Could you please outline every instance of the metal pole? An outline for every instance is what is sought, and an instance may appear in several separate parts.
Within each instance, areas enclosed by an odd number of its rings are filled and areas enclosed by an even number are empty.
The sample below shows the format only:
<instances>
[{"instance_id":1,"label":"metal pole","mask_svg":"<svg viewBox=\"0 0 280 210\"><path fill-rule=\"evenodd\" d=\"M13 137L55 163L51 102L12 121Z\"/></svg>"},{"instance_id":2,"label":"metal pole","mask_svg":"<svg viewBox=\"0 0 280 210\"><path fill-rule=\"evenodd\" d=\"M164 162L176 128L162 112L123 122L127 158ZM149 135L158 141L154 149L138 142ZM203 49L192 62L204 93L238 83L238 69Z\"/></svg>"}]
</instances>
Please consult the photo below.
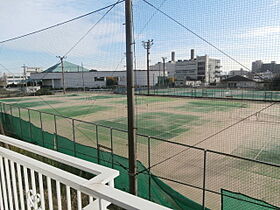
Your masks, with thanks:
<instances>
[{"instance_id":1,"label":"metal pole","mask_svg":"<svg viewBox=\"0 0 280 210\"><path fill-rule=\"evenodd\" d=\"M64 95L66 91L65 90L65 86L64 73L64 69L63 58L65 57L62 57L61 60L62 74L63 88L63 93Z\"/></svg>"},{"instance_id":2,"label":"metal pole","mask_svg":"<svg viewBox=\"0 0 280 210\"><path fill-rule=\"evenodd\" d=\"M153 73L153 84L154 94L155 96L155 75Z\"/></svg>"},{"instance_id":3,"label":"metal pole","mask_svg":"<svg viewBox=\"0 0 280 210\"><path fill-rule=\"evenodd\" d=\"M63 60L67 57L63 56L57 56L57 58L59 58L61 63L62 73L62 79L63 93L64 95L66 93L65 86L64 71L64 65Z\"/></svg>"},{"instance_id":4,"label":"metal pole","mask_svg":"<svg viewBox=\"0 0 280 210\"><path fill-rule=\"evenodd\" d=\"M32 140L32 130L31 123L30 110L28 109L29 125L30 133L30 140Z\"/></svg>"},{"instance_id":5,"label":"metal pole","mask_svg":"<svg viewBox=\"0 0 280 210\"><path fill-rule=\"evenodd\" d=\"M56 119L56 115L52 115L54 116L54 125L55 131L54 146L54 150L58 150L57 134L57 126Z\"/></svg>"},{"instance_id":6,"label":"metal pole","mask_svg":"<svg viewBox=\"0 0 280 210\"><path fill-rule=\"evenodd\" d=\"M10 106L10 110L11 120L12 126L14 129L14 124L13 113L12 109L13 109L12 105L8 105ZM14 131L16 130L12 129L11 132L11 133L15 134Z\"/></svg>"},{"instance_id":7,"label":"metal pole","mask_svg":"<svg viewBox=\"0 0 280 210\"><path fill-rule=\"evenodd\" d=\"M40 111L39 114L40 121L41 131L41 135L43 146L45 146L44 138L43 127L42 117L42 113Z\"/></svg>"},{"instance_id":8,"label":"metal pole","mask_svg":"<svg viewBox=\"0 0 280 210\"><path fill-rule=\"evenodd\" d=\"M126 35L126 57L127 79L127 96L128 128L128 145L129 167L129 190L131 194L135 195L137 194L137 190L136 167L137 154L136 146L136 134L135 111L134 107L135 103L134 94L135 89L134 84L133 58L132 44L134 44L133 40L132 23L132 0L126 0L125 3Z\"/></svg>"},{"instance_id":9,"label":"metal pole","mask_svg":"<svg viewBox=\"0 0 280 210\"><path fill-rule=\"evenodd\" d=\"M150 141L150 137L148 137L148 162L149 176L149 200L151 200L151 168L150 170L151 166L151 156L150 152L151 154L150 146L151 148Z\"/></svg>"},{"instance_id":10,"label":"metal pole","mask_svg":"<svg viewBox=\"0 0 280 210\"><path fill-rule=\"evenodd\" d=\"M163 63L163 87L165 87L165 83L166 69L166 64L165 63L167 58L166 57L162 57Z\"/></svg>"},{"instance_id":11,"label":"metal pole","mask_svg":"<svg viewBox=\"0 0 280 210\"><path fill-rule=\"evenodd\" d=\"M100 163L100 158L99 149L100 151L99 145L98 132L98 125L96 125L96 137L97 151L97 162Z\"/></svg>"},{"instance_id":12,"label":"metal pole","mask_svg":"<svg viewBox=\"0 0 280 210\"><path fill-rule=\"evenodd\" d=\"M20 138L23 139L23 136L22 125L21 112L19 106L18 108L19 116L20 130L21 134Z\"/></svg>"},{"instance_id":13,"label":"metal pole","mask_svg":"<svg viewBox=\"0 0 280 210\"><path fill-rule=\"evenodd\" d=\"M83 90L85 93L85 89L84 78L84 72L83 63L81 63L82 69L82 78Z\"/></svg>"},{"instance_id":14,"label":"metal pole","mask_svg":"<svg viewBox=\"0 0 280 210\"><path fill-rule=\"evenodd\" d=\"M111 147L111 154L112 164L112 168L114 168L114 155L113 151L114 153L113 146L113 131L111 127L110 129L110 133Z\"/></svg>"},{"instance_id":15,"label":"metal pole","mask_svg":"<svg viewBox=\"0 0 280 210\"><path fill-rule=\"evenodd\" d=\"M150 95L150 79L149 68L150 70L149 66L150 66L149 62L150 48L148 45L147 50L147 94ZM148 44L149 45L150 45L149 42L150 44L149 40L150 41L149 39Z\"/></svg>"},{"instance_id":16,"label":"metal pole","mask_svg":"<svg viewBox=\"0 0 280 210\"><path fill-rule=\"evenodd\" d=\"M153 40L148 40L147 42L143 41L142 44L143 42L143 47L146 49L147 53L146 52L147 56L146 54L147 58L147 93L149 96L150 92L150 72L149 74L150 67L149 60L150 62L149 56L150 58L150 49L153 44Z\"/></svg>"},{"instance_id":17,"label":"metal pole","mask_svg":"<svg viewBox=\"0 0 280 210\"><path fill-rule=\"evenodd\" d=\"M74 149L73 147L74 151L74 155L76 158L76 145L75 130L75 121L76 120L72 119L72 129L73 139Z\"/></svg>"},{"instance_id":18,"label":"metal pole","mask_svg":"<svg viewBox=\"0 0 280 210\"><path fill-rule=\"evenodd\" d=\"M206 189L206 172L207 156L207 150L204 150L204 155L203 170L203 197L202 199L203 209L205 209L205 205Z\"/></svg>"}]
</instances>

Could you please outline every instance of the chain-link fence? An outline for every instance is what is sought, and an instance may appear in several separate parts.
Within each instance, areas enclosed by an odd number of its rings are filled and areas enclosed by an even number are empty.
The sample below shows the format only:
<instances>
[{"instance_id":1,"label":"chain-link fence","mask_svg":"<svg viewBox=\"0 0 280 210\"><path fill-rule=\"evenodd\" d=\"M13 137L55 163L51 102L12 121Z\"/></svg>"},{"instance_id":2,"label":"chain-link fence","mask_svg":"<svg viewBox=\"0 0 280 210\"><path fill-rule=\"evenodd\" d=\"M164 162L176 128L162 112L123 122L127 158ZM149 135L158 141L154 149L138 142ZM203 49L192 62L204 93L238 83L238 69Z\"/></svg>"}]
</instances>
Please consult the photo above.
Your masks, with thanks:
<instances>
[{"instance_id":1,"label":"chain-link fence","mask_svg":"<svg viewBox=\"0 0 280 210\"><path fill-rule=\"evenodd\" d=\"M150 91L149 95L154 96L168 96L197 98L220 99L229 99L242 100L265 101L280 101L280 91L268 91L249 89L230 89L220 88L222 89L216 88L195 88L179 87L159 88L154 86L152 90ZM148 95L147 88L142 87L137 89L136 94L143 95ZM119 91L119 93L125 92L119 88L115 91Z\"/></svg>"},{"instance_id":2,"label":"chain-link fence","mask_svg":"<svg viewBox=\"0 0 280 210\"><path fill-rule=\"evenodd\" d=\"M279 198L280 190L280 165L273 163L265 162L255 159L246 158L217 151L202 149L202 148L137 133L138 170L138 192L139 196L176 209L190 208L195 209L207 208L214 209L229 209L228 206L239 208L277 209L280 204ZM22 108L15 105L1 103L1 124L6 135L11 135L30 142L71 155L117 169L121 172L116 181L116 186L120 189L128 191L128 163L127 130L118 129L76 119L26 108Z\"/></svg>"}]
</instances>

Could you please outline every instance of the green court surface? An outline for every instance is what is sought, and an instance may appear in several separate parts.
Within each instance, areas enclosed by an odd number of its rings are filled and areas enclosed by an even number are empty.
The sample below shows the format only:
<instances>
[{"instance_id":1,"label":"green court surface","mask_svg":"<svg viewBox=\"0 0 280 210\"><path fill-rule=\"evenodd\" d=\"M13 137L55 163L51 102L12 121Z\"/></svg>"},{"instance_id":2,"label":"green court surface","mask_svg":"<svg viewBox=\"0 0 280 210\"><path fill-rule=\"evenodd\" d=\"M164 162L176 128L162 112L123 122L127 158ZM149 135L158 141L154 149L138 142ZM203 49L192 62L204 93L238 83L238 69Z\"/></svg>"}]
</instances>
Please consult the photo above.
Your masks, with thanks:
<instances>
[{"instance_id":1,"label":"green court surface","mask_svg":"<svg viewBox=\"0 0 280 210\"><path fill-rule=\"evenodd\" d=\"M126 96L122 95L98 95L96 96L91 96L79 98L75 98L74 100L95 100L104 99L119 98L123 98Z\"/></svg>"},{"instance_id":2,"label":"green court surface","mask_svg":"<svg viewBox=\"0 0 280 210\"><path fill-rule=\"evenodd\" d=\"M201 121L198 116L190 115L182 115L170 113L163 113L156 112L152 113L146 113L137 115L137 132L144 135L168 139L175 137L181 134L190 130L191 128L188 126L195 125ZM113 121L109 121L103 120L98 121L95 123L107 126L127 130L127 118L120 118Z\"/></svg>"},{"instance_id":3,"label":"green court surface","mask_svg":"<svg viewBox=\"0 0 280 210\"><path fill-rule=\"evenodd\" d=\"M175 107L175 109L177 109L194 112L201 112L220 111L227 111L231 109L238 108L248 108L248 104L244 103L235 102L227 101L218 101L202 100L200 101L193 101L189 102L182 106Z\"/></svg>"},{"instance_id":4,"label":"green court surface","mask_svg":"<svg viewBox=\"0 0 280 210\"><path fill-rule=\"evenodd\" d=\"M240 146L235 150L234 150L232 154L235 155L252 159L259 161L271 163L280 165L280 145L279 143L277 144L268 144L262 147L254 148L249 148L244 146ZM244 170L263 175L269 177L280 179L280 169L276 168L272 168L265 164L258 164L250 163L247 161L237 161L235 165L236 168ZM258 165L258 167L255 166Z\"/></svg>"},{"instance_id":5,"label":"green court surface","mask_svg":"<svg viewBox=\"0 0 280 210\"><path fill-rule=\"evenodd\" d=\"M73 117L90 114L111 109L111 107L108 107L96 105L79 105L81 106L58 107L60 108L51 109L53 108L45 109L40 109L40 111L48 112L49 113L61 115L69 117Z\"/></svg>"},{"instance_id":6,"label":"green court surface","mask_svg":"<svg viewBox=\"0 0 280 210\"><path fill-rule=\"evenodd\" d=\"M37 97L35 98L36 97L32 98L19 97L17 98L10 98L0 99L0 102L18 102L32 100L37 99Z\"/></svg>"},{"instance_id":7,"label":"green court surface","mask_svg":"<svg viewBox=\"0 0 280 210\"><path fill-rule=\"evenodd\" d=\"M158 97L144 97L136 96L135 101L137 105L153 103L168 102L173 102L171 101L179 100L174 98ZM125 99L126 100L113 101L113 103L120 104L127 104L127 100Z\"/></svg>"},{"instance_id":8,"label":"green court surface","mask_svg":"<svg viewBox=\"0 0 280 210\"><path fill-rule=\"evenodd\" d=\"M47 106L51 104L58 104L63 102L59 101L54 101L48 100L50 101L40 101L28 102L18 103L15 105L21 107L25 108L30 107Z\"/></svg>"},{"instance_id":9,"label":"green court surface","mask_svg":"<svg viewBox=\"0 0 280 210\"><path fill-rule=\"evenodd\" d=\"M82 96L82 94L77 94L73 93L73 94L59 95L53 96L56 97L71 97Z\"/></svg>"}]
</instances>

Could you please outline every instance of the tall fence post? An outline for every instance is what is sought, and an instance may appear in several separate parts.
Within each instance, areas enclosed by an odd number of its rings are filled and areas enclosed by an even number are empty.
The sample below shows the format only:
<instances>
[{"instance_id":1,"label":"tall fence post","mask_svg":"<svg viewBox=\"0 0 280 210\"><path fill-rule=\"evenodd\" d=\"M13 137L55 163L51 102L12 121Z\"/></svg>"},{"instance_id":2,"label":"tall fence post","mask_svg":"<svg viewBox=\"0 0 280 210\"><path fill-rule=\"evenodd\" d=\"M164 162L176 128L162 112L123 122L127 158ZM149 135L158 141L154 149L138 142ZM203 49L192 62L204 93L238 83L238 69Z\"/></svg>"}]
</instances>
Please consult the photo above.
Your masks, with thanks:
<instances>
[{"instance_id":1,"label":"tall fence post","mask_svg":"<svg viewBox=\"0 0 280 210\"><path fill-rule=\"evenodd\" d=\"M1 114L1 123L4 123L2 122L3 118L3 113L2 106L2 102L0 102L0 106L1 112L0 110Z\"/></svg>"},{"instance_id":2,"label":"tall fence post","mask_svg":"<svg viewBox=\"0 0 280 210\"><path fill-rule=\"evenodd\" d=\"M57 152L58 148L57 133L57 126L56 119L56 115L52 115L54 116L54 123L55 133L54 138L55 136L54 141L54 150L56 150Z\"/></svg>"},{"instance_id":3,"label":"tall fence post","mask_svg":"<svg viewBox=\"0 0 280 210\"><path fill-rule=\"evenodd\" d=\"M10 106L10 112L11 116L13 116L12 105L8 105Z\"/></svg>"},{"instance_id":4,"label":"tall fence post","mask_svg":"<svg viewBox=\"0 0 280 210\"><path fill-rule=\"evenodd\" d=\"M28 109L28 112L29 124L30 138L31 141L32 139L32 131L31 122L30 109Z\"/></svg>"},{"instance_id":5,"label":"tall fence post","mask_svg":"<svg viewBox=\"0 0 280 210\"><path fill-rule=\"evenodd\" d=\"M22 125L21 112L20 106L19 108L18 106L19 119L20 129L21 135L21 139L23 139L23 134Z\"/></svg>"},{"instance_id":6,"label":"tall fence post","mask_svg":"<svg viewBox=\"0 0 280 210\"><path fill-rule=\"evenodd\" d=\"M73 147L74 151L74 155L76 158L76 144L75 129L75 121L76 120L72 119L72 129L73 139L74 149Z\"/></svg>"},{"instance_id":7,"label":"tall fence post","mask_svg":"<svg viewBox=\"0 0 280 210\"><path fill-rule=\"evenodd\" d=\"M110 134L111 148L111 154L112 168L114 168L114 157L113 142L113 130L114 129L110 128Z\"/></svg>"},{"instance_id":8,"label":"tall fence post","mask_svg":"<svg viewBox=\"0 0 280 210\"><path fill-rule=\"evenodd\" d=\"M207 162L207 150L204 150L204 154L203 169L203 196L202 201L203 209L205 209L206 195L206 170L207 164L206 166Z\"/></svg>"},{"instance_id":9,"label":"tall fence post","mask_svg":"<svg viewBox=\"0 0 280 210\"><path fill-rule=\"evenodd\" d=\"M150 146L151 148L150 141L150 135L148 138L148 167L149 171L148 169L149 177L149 200L151 200L151 168L150 170L151 164L151 156L150 151L151 153L151 149Z\"/></svg>"},{"instance_id":10,"label":"tall fence post","mask_svg":"<svg viewBox=\"0 0 280 210\"><path fill-rule=\"evenodd\" d=\"M97 159L98 165L100 163L99 150L99 146L98 133L98 125L96 125L96 137L97 151Z\"/></svg>"},{"instance_id":11,"label":"tall fence post","mask_svg":"<svg viewBox=\"0 0 280 210\"><path fill-rule=\"evenodd\" d=\"M40 125L41 129L41 135L43 146L44 148L45 146L44 136L43 129L43 125L42 118L42 114L39 110Z\"/></svg>"},{"instance_id":12,"label":"tall fence post","mask_svg":"<svg viewBox=\"0 0 280 210\"><path fill-rule=\"evenodd\" d=\"M12 126L10 127L14 128L14 123L13 114L12 107L13 106L9 105L10 111L10 115ZM14 134L15 134L14 131L16 129L11 129L11 133Z\"/></svg>"}]
</instances>

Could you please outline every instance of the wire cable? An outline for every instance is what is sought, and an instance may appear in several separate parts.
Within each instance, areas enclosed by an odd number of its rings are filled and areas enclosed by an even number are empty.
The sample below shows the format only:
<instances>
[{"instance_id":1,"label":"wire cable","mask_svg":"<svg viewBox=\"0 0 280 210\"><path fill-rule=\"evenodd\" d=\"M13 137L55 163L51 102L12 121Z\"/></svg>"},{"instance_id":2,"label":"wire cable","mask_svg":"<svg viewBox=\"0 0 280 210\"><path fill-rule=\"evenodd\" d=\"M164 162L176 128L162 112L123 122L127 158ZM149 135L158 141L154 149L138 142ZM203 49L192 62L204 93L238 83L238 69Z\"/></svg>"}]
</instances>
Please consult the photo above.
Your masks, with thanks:
<instances>
[{"instance_id":1,"label":"wire cable","mask_svg":"<svg viewBox=\"0 0 280 210\"><path fill-rule=\"evenodd\" d=\"M126 0L122 0L115 3L114 3L104 7L90 12L73 18L56 24L31 32L21 35L15 37L0 41L0 45L1 44L12 41L16 40L32 35L43 32L44 31L60 26L80 19L93 14L104 10L113 6L121 3L125 1Z\"/></svg>"},{"instance_id":2,"label":"wire cable","mask_svg":"<svg viewBox=\"0 0 280 210\"><path fill-rule=\"evenodd\" d=\"M246 69L250 71L252 70L250 69L246 66L221 49L217 47L217 46L212 43L195 32L180 22L163 11L159 8L155 6L151 3L146 0L141 0L143 1L150 6L155 9L162 14L168 18L191 33L209 45L214 48L221 53L230 59Z\"/></svg>"},{"instance_id":3,"label":"wire cable","mask_svg":"<svg viewBox=\"0 0 280 210\"><path fill-rule=\"evenodd\" d=\"M95 28L108 14L116 5L120 3L120 0L119 0L110 7L109 8L103 16L100 17L102 18L99 18L97 22L92 26L90 28L75 44L65 53L64 57L66 57L80 42Z\"/></svg>"}]
</instances>

